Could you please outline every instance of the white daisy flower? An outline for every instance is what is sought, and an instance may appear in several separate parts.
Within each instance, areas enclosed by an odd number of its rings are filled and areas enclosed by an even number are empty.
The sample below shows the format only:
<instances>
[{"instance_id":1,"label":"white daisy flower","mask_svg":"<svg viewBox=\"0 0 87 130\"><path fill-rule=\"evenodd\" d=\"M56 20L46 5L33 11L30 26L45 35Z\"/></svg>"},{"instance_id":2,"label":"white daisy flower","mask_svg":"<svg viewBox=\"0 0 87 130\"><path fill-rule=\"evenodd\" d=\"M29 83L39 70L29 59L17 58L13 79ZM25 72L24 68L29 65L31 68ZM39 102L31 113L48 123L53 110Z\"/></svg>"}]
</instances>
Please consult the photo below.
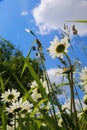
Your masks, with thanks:
<instances>
[{"instance_id":1,"label":"white daisy flower","mask_svg":"<svg viewBox=\"0 0 87 130\"><path fill-rule=\"evenodd\" d=\"M60 42L57 36L55 36L54 40L50 42L51 44L51 46L46 50L50 53L50 57L51 55L54 60L56 57L60 57L63 58L63 54L68 52L68 50L67 50L69 46L70 46L68 42L68 38L67 37L63 37L65 38L60 40Z\"/></svg>"},{"instance_id":2,"label":"white daisy flower","mask_svg":"<svg viewBox=\"0 0 87 130\"><path fill-rule=\"evenodd\" d=\"M79 78L80 80L79 85L83 86L83 88L82 88L85 92L86 94L87 92L87 67L85 65L84 69L83 67L80 73L79 71Z\"/></svg>"},{"instance_id":3,"label":"white daisy flower","mask_svg":"<svg viewBox=\"0 0 87 130\"><path fill-rule=\"evenodd\" d=\"M15 128L13 124L13 126L7 125L7 130L14 130Z\"/></svg>"},{"instance_id":4,"label":"white daisy flower","mask_svg":"<svg viewBox=\"0 0 87 130\"><path fill-rule=\"evenodd\" d=\"M10 108L6 107L6 111L9 113L14 113L18 114L20 111L21 113L21 111L23 107L23 105L22 98L19 99L21 100L14 102L13 101L11 106L8 107Z\"/></svg>"},{"instance_id":5,"label":"white daisy flower","mask_svg":"<svg viewBox=\"0 0 87 130\"><path fill-rule=\"evenodd\" d=\"M31 84L30 88L31 86L31 88L36 87L38 87L38 85L36 81L34 80Z\"/></svg>"},{"instance_id":6,"label":"white daisy flower","mask_svg":"<svg viewBox=\"0 0 87 130\"><path fill-rule=\"evenodd\" d=\"M41 78L40 80L42 84L45 89L45 90L48 95L49 92L46 80L43 81ZM30 87L32 88L36 87L35 88L38 88L38 85L36 81L33 81ZM37 89L37 90L38 90L39 89Z\"/></svg>"},{"instance_id":7,"label":"white daisy flower","mask_svg":"<svg viewBox=\"0 0 87 130\"><path fill-rule=\"evenodd\" d=\"M2 100L2 101L7 102L13 101L17 101L19 96L20 96L20 92L16 91L18 90L12 89L11 91L9 88L7 92L6 90L4 94L3 92L1 96Z\"/></svg>"},{"instance_id":8,"label":"white daisy flower","mask_svg":"<svg viewBox=\"0 0 87 130\"><path fill-rule=\"evenodd\" d=\"M31 113L32 111L33 104L28 101L24 101L26 102L23 102L21 112L21 116L24 117L27 113Z\"/></svg>"},{"instance_id":9,"label":"white daisy flower","mask_svg":"<svg viewBox=\"0 0 87 130\"><path fill-rule=\"evenodd\" d=\"M42 98L41 94L38 92L38 88L34 88L36 89L33 89L31 95L32 99L36 102L38 101L38 99Z\"/></svg>"}]
</instances>

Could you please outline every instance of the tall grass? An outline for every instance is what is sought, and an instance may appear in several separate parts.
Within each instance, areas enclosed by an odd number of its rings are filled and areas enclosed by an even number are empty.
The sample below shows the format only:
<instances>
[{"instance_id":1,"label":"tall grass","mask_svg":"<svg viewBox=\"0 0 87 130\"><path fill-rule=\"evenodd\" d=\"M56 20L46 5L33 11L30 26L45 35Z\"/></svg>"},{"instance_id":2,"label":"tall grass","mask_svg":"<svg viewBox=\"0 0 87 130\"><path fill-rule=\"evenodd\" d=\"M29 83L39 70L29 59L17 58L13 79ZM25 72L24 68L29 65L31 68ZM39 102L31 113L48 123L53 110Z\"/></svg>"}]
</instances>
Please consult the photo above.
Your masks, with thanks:
<instances>
[{"instance_id":1,"label":"tall grass","mask_svg":"<svg viewBox=\"0 0 87 130\"><path fill-rule=\"evenodd\" d=\"M6 108L10 108L12 104L12 102L8 103L7 102L3 102L1 97L0 106L0 129L3 130L24 130L22 129L29 130L86 130L87 128L87 120L86 122L87 116L87 110L85 111L83 111L83 109L79 112L77 108L76 109L75 94L76 92L79 97L79 95L76 85L79 87L76 80L74 78L74 73L76 68L75 64L72 63L72 59L65 53L64 52L65 59L63 59L59 58L60 61L63 67L62 75L63 73L66 77L68 82L63 82L59 84L56 85L52 83L51 82L48 75L45 64L45 59L43 51L43 48L41 43L34 33L30 31L30 32L35 38L37 48L38 56L40 57L37 57L38 62L40 62L43 72L42 80L38 78L40 77L38 75L35 71L30 61L30 53L32 52L33 46L30 50L27 56L28 57L22 57L24 61L24 65L22 71L21 70L20 80L18 77L14 71L13 71L9 65L6 65L7 71L8 69L10 73L17 83L18 89L16 88L19 92L20 90L21 95L18 99L18 102L22 97L22 102L28 101L33 104L32 109L32 111L27 113L23 116L22 115L22 111L20 110L10 113L7 110L6 112ZM54 92L56 91L63 86L66 86L70 88L70 102L69 106L65 106L63 109L63 105L59 99L58 94L58 93ZM26 89L26 88L22 83L21 78L26 69L30 72L32 76L34 81L36 82L36 86L31 87L30 89ZM9 76L5 82L3 78L3 73L5 73L6 72L1 72L0 75L0 88L1 94L6 92L5 88L10 79ZM37 95L39 92L40 96L37 101L33 98L32 99L32 94L37 87L38 90ZM47 87L48 92L46 92L46 87L45 89L43 82L46 81ZM79 99L80 107L84 107L83 106L81 99L79 98Z\"/></svg>"}]
</instances>

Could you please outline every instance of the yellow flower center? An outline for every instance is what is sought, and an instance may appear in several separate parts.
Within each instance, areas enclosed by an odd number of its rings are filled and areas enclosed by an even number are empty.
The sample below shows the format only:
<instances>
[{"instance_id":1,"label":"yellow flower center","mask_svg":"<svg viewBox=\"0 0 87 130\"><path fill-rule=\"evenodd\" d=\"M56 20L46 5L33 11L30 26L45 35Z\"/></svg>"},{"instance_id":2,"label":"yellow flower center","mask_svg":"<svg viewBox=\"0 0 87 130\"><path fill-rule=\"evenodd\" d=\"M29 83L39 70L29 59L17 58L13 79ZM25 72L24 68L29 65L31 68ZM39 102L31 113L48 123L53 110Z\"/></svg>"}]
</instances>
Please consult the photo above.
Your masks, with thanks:
<instances>
[{"instance_id":1,"label":"yellow flower center","mask_svg":"<svg viewBox=\"0 0 87 130\"><path fill-rule=\"evenodd\" d=\"M20 110L21 112L21 107L17 108L15 108L13 112L16 113L17 112L18 114Z\"/></svg>"},{"instance_id":2,"label":"yellow flower center","mask_svg":"<svg viewBox=\"0 0 87 130\"><path fill-rule=\"evenodd\" d=\"M56 50L59 54L60 53L64 52L65 48L66 47L62 44L61 44L57 46Z\"/></svg>"},{"instance_id":3,"label":"yellow flower center","mask_svg":"<svg viewBox=\"0 0 87 130\"><path fill-rule=\"evenodd\" d=\"M85 99L84 102L87 106L87 99Z\"/></svg>"},{"instance_id":4,"label":"yellow flower center","mask_svg":"<svg viewBox=\"0 0 87 130\"><path fill-rule=\"evenodd\" d=\"M26 114L28 111L29 110L25 109L21 111L22 114Z\"/></svg>"},{"instance_id":5,"label":"yellow flower center","mask_svg":"<svg viewBox=\"0 0 87 130\"><path fill-rule=\"evenodd\" d=\"M8 97L9 101L10 100L14 99L14 95L13 94L9 94Z\"/></svg>"}]
</instances>

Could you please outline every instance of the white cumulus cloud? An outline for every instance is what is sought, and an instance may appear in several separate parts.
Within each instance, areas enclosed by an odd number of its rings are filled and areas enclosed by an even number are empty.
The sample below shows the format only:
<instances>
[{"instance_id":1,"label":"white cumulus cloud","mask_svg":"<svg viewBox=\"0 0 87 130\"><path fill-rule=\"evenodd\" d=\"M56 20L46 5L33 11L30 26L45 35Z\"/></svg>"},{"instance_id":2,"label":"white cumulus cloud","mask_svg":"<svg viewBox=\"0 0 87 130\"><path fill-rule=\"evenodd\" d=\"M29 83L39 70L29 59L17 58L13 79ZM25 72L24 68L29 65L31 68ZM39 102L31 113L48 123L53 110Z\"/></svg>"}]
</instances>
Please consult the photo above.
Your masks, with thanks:
<instances>
[{"instance_id":1,"label":"white cumulus cloud","mask_svg":"<svg viewBox=\"0 0 87 130\"><path fill-rule=\"evenodd\" d=\"M85 0L66 0L68 1L62 0L41 0L41 1L38 6L33 9L32 12L34 19L36 24L39 29L39 33L41 34L45 34L49 33L53 30L59 30L60 28L62 29L64 24L73 24L71 25L75 24L77 26L77 30L78 29L80 34L84 34L87 33L87 24L75 23L67 23L67 20L74 20L87 19L87 1Z\"/></svg>"}]
</instances>

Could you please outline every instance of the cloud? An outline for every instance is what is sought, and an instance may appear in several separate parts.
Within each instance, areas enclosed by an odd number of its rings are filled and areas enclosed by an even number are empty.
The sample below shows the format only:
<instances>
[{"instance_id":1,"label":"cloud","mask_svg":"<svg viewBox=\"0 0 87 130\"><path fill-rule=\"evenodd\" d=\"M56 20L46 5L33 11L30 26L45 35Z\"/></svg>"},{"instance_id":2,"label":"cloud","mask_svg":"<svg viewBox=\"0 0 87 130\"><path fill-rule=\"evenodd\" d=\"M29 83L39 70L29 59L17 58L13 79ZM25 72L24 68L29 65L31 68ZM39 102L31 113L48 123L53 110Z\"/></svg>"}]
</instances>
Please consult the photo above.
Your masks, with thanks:
<instances>
[{"instance_id":1,"label":"cloud","mask_svg":"<svg viewBox=\"0 0 87 130\"><path fill-rule=\"evenodd\" d=\"M21 16L27 16L28 15L28 11L22 11L21 14Z\"/></svg>"},{"instance_id":2,"label":"cloud","mask_svg":"<svg viewBox=\"0 0 87 130\"><path fill-rule=\"evenodd\" d=\"M59 84L63 83L68 82L66 78L63 79L63 75L61 74L59 74L61 73L61 69L56 68L52 68L52 69L47 70L48 75L51 82L52 83L54 83L58 85ZM66 98L66 94L67 96L70 92L69 86L63 86L59 88L63 90L63 92L60 96L59 94L58 97L59 99ZM58 73L58 72L59 72L59 73Z\"/></svg>"},{"instance_id":3,"label":"cloud","mask_svg":"<svg viewBox=\"0 0 87 130\"><path fill-rule=\"evenodd\" d=\"M59 75L57 74L58 70L57 68L54 68L47 70L48 75L51 82L52 83L61 84L62 82L62 75ZM60 70L59 69L59 71L60 71Z\"/></svg>"},{"instance_id":4,"label":"cloud","mask_svg":"<svg viewBox=\"0 0 87 130\"><path fill-rule=\"evenodd\" d=\"M73 23L69 22L67 23L67 20L75 20L86 19L87 17L87 1L85 0L66 0L68 1L62 0L41 0L40 4L32 10L32 12L36 25L39 29L39 33L43 35L44 34L50 33L53 30L57 30L62 29L64 24L66 24L66 23L70 25L70 26L74 24L76 25L77 29L78 29L80 34L84 34L87 33L87 25L79 23Z\"/></svg>"}]
</instances>

